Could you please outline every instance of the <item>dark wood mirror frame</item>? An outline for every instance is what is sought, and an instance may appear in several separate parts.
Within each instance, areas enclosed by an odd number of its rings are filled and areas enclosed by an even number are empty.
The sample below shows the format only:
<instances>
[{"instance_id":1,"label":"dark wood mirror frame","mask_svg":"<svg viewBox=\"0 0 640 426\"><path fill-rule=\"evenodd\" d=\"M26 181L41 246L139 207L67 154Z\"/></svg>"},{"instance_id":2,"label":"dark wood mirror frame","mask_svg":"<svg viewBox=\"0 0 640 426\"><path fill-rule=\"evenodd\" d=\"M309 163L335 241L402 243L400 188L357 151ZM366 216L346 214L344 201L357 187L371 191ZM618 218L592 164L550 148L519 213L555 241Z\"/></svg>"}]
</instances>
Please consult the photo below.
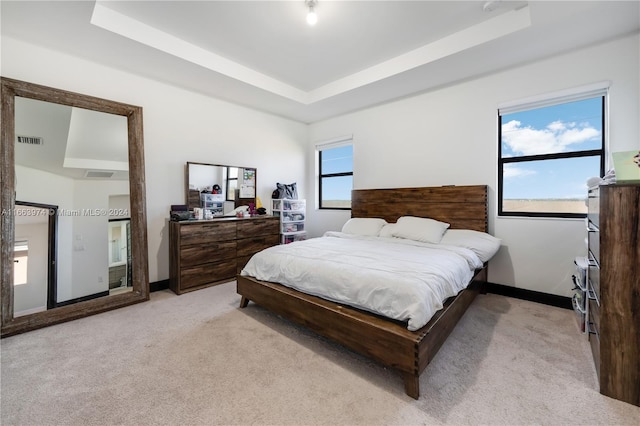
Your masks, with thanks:
<instances>
[{"instance_id":1,"label":"dark wood mirror frame","mask_svg":"<svg viewBox=\"0 0 640 426\"><path fill-rule=\"evenodd\" d=\"M0 304L1 336L3 337L67 321L149 300L148 260L143 135L142 108L117 102L2 77L1 82L1 93L0 180L1 233L0 254ZM132 291L89 300L45 311L14 318L13 259L13 249L15 233L13 212L15 207L15 96L119 115L127 117L128 129L128 142L130 201L132 268L133 280Z\"/></svg>"}]
</instances>

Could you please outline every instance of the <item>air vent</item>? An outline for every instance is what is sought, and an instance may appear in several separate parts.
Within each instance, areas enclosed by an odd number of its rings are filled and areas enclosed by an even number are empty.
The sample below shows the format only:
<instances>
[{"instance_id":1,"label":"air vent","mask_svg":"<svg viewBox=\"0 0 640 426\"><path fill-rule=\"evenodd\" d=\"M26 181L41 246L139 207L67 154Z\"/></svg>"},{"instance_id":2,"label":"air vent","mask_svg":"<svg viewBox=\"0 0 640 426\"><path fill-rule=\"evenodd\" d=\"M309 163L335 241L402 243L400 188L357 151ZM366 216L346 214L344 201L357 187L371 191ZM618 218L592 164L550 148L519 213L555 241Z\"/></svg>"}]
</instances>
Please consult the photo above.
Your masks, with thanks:
<instances>
[{"instance_id":1,"label":"air vent","mask_svg":"<svg viewBox=\"0 0 640 426\"><path fill-rule=\"evenodd\" d=\"M33 145L43 145L44 142L42 137L23 136L17 135L17 142L22 144Z\"/></svg>"},{"instance_id":2,"label":"air vent","mask_svg":"<svg viewBox=\"0 0 640 426\"><path fill-rule=\"evenodd\" d=\"M84 177L89 178L97 178L108 179L112 177L115 173L116 172L110 171L88 170L87 170Z\"/></svg>"}]
</instances>

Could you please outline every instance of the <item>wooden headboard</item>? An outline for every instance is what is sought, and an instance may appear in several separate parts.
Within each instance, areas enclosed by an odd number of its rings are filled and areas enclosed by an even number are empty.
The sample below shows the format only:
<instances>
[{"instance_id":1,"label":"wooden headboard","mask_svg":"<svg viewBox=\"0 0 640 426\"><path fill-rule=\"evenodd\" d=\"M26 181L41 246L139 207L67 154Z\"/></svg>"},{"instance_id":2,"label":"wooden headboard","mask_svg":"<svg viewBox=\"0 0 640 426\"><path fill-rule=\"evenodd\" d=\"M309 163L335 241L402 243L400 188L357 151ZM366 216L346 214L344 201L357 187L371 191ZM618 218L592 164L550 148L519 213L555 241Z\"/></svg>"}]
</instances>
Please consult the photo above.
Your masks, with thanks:
<instances>
[{"instance_id":1,"label":"wooden headboard","mask_svg":"<svg viewBox=\"0 0 640 426\"><path fill-rule=\"evenodd\" d=\"M399 217L404 216L426 217L449 223L451 229L470 229L484 232L488 232L487 193L487 185L474 185L470 186L451 186L352 190L351 217L371 217L382 218L391 223L396 222Z\"/></svg>"}]
</instances>

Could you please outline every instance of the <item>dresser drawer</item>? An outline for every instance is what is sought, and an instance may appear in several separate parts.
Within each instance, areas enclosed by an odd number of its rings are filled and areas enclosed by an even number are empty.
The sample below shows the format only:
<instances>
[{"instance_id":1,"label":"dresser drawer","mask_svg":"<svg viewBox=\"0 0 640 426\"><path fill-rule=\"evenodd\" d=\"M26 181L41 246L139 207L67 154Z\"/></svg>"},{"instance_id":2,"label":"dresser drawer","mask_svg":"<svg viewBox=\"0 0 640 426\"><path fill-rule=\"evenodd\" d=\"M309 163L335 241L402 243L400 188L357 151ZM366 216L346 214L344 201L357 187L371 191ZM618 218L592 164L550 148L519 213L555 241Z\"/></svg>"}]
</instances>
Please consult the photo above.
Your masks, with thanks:
<instances>
[{"instance_id":1,"label":"dresser drawer","mask_svg":"<svg viewBox=\"0 0 640 426\"><path fill-rule=\"evenodd\" d=\"M236 239L236 223L232 221L230 222L222 222L210 221L212 222L207 222L187 224L180 226L180 236L181 246L196 244L202 244L210 242L232 240Z\"/></svg>"},{"instance_id":2,"label":"dresser drawer","mask_svg":"<svg viewBox=\"0 0 640 426\"><path fill-rule=\"evenodd\" d=\"M600 268L596 265L590 265L588 271L588 279L589 283L588 290L593 293L593 297L594 295L597 300L599 304L600 301ZM590 293L590 297L592 296Z\"/></svg>"},{"instance_id":3,"label":"dresser drawer","mask_svg":"<svg viewBox=\"0 0 640 426\"><path fill-rule=\"evenodd\" d=\"M208 263L192 267L184 268L180 271L180 281L181 290L187 289L210 283L234 278L236 273L236 258Z\"/></svg>"},{"instance_id":4,"label":"dresser drawer","mask_svg":"<svg viewBox=\"0 0 640 426\"><path fill-rule=\"evenodd\" d=\"M596 231L588 231L588 243L589 249L597 263L600 264L600 232Z\"/></svg>"},{"instance_id":5,"label":"dresser drawer","mask_svg":"<svg viewBox=\"0 0 640 426\"><path fill-rule=\"evenodd\" d=\"M238 257L246 256L250 256L266 248L280 244L279 243L279 236L276 232L276 234L266 235L251 238L239 239L237 247L237 253ZM278 226L278 222L275 222L276 230Z\"/></svg>"},{"instance_id":6,"label":"dresser drawer","mask_svg":"<svg viewBox=\"0 0 640 426\"><path fill-rule=\"evenodd\" d=\"M601 357L600 352L600 340L599 335L590 333L589 336L589 340L597 375L600 379L600 364L601 366L600 357Z\"/></svg>"},{"instance_id":7,"label":"dresser drawer","mask_svg":"<svg viewBox=\"0 0 640 426\"><path fill-rule=\"evenodd\" d=\"M200 245L183 247L180 253L180 263L182 268L196 265L229 259L232 259L236 257L236 241L224 241L220 242L212 242Z\"/></svg>"},{"instance_id":8,"label":"dresser drawer","mask_svg":"<svg viewBox=\"0 0 640 426\"><path fill-rule=\"evenodd\" d=\"M594 300L589 300L589 318L588 322L589 332L589 340L594 360L594 362L597 372L599 378L600 375L600 323L600 308Z\"/></svg>"},{"instance_id":9,"label":"dresser drawer","mask_svg":"<svg viewBox=\"0 0 640 426\"><path fill-rule=\"evenodd\" d=\"M589 315L590 331L595 332L599 337L601 332L600 323L601 325L600 318L600 307L595 300L589 299Z\"/></svg>"},{"instance_id":10,"label":"dresser drawer","mask_svg":"<svg viewBox=\"0 0 640 426\"><path fill-rule=\"evenodd\" d=\"M260 237L250 238L238 240L237 272L239 275L246 264L254 254L262 250L279 244L279 234L273 234ZM276 230L278 225L276 220Z\"/></svg>"},{"instance_id":11,"label":"dresser drawer","mask_svg":"<svg viewBox=\"0 0 640 426\"><path fill-rule=\"evenodd\" d=\"M593 223L599 229L599 223L600 201L599 197L600 187L589 189L587 202L588 212L587 216L589 221Z\"/></svg>"},{"instance_id":12,"label":"dresser drawer","mask_svg":"<svg viewBox=\"0 0 640 426\"><path fill-rule=\"evenodd\" d=\"M265 235L278 234L279 232L279 222L277 218L273 217L268 217L266 218L258 218L242 220L237 223L237 238L239 239L252 237Z\"/></svg>"},{"instance_id":13,"label":"dresser drawer","mask_svg":"<svg viewBox=\"0 0 640 426\"><path fill-rule=\"evenodd\" d=\"M239 274L243 271L242 270L244 267L248 262L251 259L252 255L247 256L239 257L237 259L237 268L236 273Z\"/></svg>"}]
</instances>

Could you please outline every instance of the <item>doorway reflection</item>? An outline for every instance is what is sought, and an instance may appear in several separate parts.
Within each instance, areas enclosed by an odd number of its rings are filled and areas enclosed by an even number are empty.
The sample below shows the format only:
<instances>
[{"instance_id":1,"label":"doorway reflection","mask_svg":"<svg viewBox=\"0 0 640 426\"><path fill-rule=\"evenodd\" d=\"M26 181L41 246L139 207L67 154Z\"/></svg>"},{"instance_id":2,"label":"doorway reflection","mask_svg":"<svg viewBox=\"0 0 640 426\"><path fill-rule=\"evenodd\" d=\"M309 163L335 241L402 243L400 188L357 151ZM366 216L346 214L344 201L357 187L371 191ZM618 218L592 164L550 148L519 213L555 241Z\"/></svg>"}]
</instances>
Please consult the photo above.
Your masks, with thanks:
<instances>
[{"instance_id":1,"label":"doorway reflection","mask_svg":"<svg viewBox=\"0 0 640 426\"><path fill-rule=\"evenodd\" d=\"M109 244L109 294L116 294L132 290L131 269L131 253L130 246L131 236L130 219L115 219L109 221L109 234L108 238Z\"/></svg>"},{"instance_id":2,"label":"doorway reflection","mask_svg":"<svg viewBox=\"0 0 640 426\"><path fill-rule=\"evenodd\" d=\"M56 293L56 246L55 242L56 228L57 206L16 201L15 216L15 236L13 252L14 272L14 317L22 316L47 310L55 307Z\"/></svg>"}]
</instances>

